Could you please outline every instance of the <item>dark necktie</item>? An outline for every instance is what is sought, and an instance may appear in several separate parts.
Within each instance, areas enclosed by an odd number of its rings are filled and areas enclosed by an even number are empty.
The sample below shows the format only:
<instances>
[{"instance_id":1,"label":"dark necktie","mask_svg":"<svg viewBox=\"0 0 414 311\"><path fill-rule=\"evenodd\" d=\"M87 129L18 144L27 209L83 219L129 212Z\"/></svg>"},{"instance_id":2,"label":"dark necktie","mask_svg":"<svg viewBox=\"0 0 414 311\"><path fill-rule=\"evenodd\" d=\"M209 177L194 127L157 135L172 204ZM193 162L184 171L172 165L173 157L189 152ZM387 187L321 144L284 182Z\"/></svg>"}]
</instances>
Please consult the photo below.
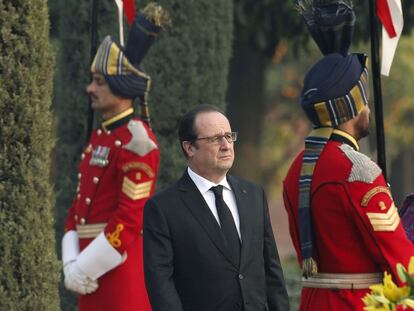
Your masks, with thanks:
<instances>
[{"instance_id":1,"label":"dark necktie","mask_svg":"<svg viewBox=\"0 0 414 311\"><path fill-rule=\"evenodd\" d=\"M227 246L236 264L239 265L240 259L240 241L238 233L236 227L234 219L229 208L226 204L222 196L223 186L220 185L213 187L209 190L212 190L215 196L215 200L217 211L219 218L222 232L226 241Z\"/></svg>"}]
</instances>

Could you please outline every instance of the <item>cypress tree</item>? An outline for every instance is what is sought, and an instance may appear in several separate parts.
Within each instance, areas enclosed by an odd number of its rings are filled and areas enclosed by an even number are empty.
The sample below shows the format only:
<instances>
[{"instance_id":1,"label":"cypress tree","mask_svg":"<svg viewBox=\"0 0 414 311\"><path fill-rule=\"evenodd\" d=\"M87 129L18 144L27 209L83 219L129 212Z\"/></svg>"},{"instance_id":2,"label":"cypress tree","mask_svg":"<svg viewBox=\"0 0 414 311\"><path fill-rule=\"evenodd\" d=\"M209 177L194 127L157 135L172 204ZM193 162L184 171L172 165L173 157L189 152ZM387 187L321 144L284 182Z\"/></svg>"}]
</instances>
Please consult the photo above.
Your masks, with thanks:
<instances>
[{"instance_id":1,"label":"cypress tree","mask_svg":"<svg viewBox=\"0 0 414 311\"><path fill-rule=\"evenodd\" d=\"M59 310L59 304L57 287L59 276L58 264L54 247L55 241L54 237L52 208L54 200L49 180L50 168L50 155L54 140L52 129L52 119L50 111L54 60L48 37L49 27L47 5L45 1L37 0L26 1L20 0L0 0L0 179L0 310Z\"/></svg>"},{"instance_id":2,"label":"cypress tree","mask_svg":"<svg viewBox=\"0 0 414 311\"><path fill-rule=\"evenodd\" d=\"M194 1L188 0L159 0L158 2L170 12L172 19L172 26L160 34L144 62L145 69L151 75L153 82L149 102L153 128L160 144L161 156L161 166L160 175L157 183L159 187L172 182L182 174L184 167L184 160L177 136L177 124L180 117L193 106L200 104L213 104L225 110L225 96L227 88L228 69L232 46L233 18L233 1L227 0Z\"/></svg>"}]
</instances>

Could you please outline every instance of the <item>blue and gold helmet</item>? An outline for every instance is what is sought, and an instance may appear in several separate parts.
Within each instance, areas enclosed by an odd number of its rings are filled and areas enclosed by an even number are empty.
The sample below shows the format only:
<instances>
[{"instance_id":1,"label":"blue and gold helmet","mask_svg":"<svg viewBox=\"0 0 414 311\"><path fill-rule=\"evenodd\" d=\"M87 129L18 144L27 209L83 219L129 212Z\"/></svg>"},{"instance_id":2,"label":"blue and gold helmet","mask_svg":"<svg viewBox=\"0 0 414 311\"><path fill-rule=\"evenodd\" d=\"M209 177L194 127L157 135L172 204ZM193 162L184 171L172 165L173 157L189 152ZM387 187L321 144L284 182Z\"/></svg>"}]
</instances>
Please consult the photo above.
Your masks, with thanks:
<instances>
[{"instance_id":1,"label":"blue and gold helmet","mask_svg":"<svg viewBox=\"0 0 414 311\"><path fill-rule=\"evenodd\" d=\"M95 57L91 66L91 73L99 73L103 75L113 93L119 96L129 98L137 98L135 97L145 98L150 86L150 77L143 71L133 65L126 56L125 53L111 37L107 35L99 47Z\"/></svg>"},{"instance_id":2,"label":"blue and gold helmet","mask_svg":"<svg viewBox=\"0 0 414 311\"><path fill-rule=\"evenodd\" d=\"M125 49L121 47L109 36L105 37L98 49L91 66L91 72L103 74L112 92L116 95L128 98L134 98L138 97L145 101L149 91L151 83L151 78L142 69L141 62L161 29L169 20L168 14L162 7L154 3L150 3L140 12L136 15L130 31Z\"/></svg>"}]
</instances>

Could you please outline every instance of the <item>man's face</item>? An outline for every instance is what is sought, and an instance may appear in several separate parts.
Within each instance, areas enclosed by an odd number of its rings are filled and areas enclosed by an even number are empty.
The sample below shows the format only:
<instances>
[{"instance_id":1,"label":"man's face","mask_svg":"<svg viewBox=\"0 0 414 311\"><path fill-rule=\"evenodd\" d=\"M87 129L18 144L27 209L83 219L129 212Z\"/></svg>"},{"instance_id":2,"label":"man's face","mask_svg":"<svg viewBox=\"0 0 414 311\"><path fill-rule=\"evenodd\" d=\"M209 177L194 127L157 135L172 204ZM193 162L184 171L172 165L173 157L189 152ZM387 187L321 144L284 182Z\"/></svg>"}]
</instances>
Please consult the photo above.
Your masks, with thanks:
<instances>
[{"instance_id":1,"label":"man's face","mask_svg":"<svg viewBox=\"0 0 414 311\"><path fill-rule=\"evenodd\" d=\"M86 90L91 99L92 103L91 105L93 109L102 114L109 112L115 109L120 98L112 93L103 75L98 73L94 73L91 83L87 86Z\"/></svg>"},{"instance_id":2,"label":"man's face","mask_svg":"<svg viewBox=\"0 0 414 311\"><path fill-rule=\"evenodd\" d=\"M358 140L363 138L369 135L370 114L370 110L368 106L365 106L365 107L360 113L358 116L358 119L355 125L356 135L358 137L354 137Z\"/></svg>"},{"instance_id":3,"label":"man's face","mask_svg":"<svg viewBox=\"0 0 414 311\"><path fill-rule=\"evenodd\" d=\"M198 139L193 144L189 144L187 151L189 166L198 174L211 181L218 182L223 178L232 166L234 159L234 155L233 142L229 142L223 137L217 141L213 142L208 139ZM196 116L194 127L198 138L212 137L213 136L231 132L231 128L228 119L222 114L218 112L202 112Z\"/></svg>"}]
</instances>

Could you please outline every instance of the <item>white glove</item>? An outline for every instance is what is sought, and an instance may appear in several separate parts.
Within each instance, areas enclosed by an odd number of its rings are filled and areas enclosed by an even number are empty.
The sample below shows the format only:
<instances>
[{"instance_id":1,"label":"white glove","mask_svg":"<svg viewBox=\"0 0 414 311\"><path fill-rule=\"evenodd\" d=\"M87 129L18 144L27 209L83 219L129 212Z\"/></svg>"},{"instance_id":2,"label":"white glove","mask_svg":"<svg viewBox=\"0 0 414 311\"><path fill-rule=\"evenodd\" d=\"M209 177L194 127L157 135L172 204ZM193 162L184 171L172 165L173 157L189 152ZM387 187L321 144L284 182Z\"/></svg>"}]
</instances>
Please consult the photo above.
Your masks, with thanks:
<instances>
[{"instance_id":1,"label":"white glove","mask_svg":"<svg viewBox=\"0 0 414 311\"><path fill-rule=\"evenodd\" d=\"M63 265L63 269L64 277L66 278L69 274L70 269L72 264L76 262L76 260L72 260L68 262L67 262Z\"/></svg>"},{"instance_id":2,"label":"white glove","mask_svg":"<svg viewBox=\"0 0 414 311\"><path fill-rule=\"evenodd\" d=\"M126 255L122 256L108 241L103 233L101 233L77 256L76 261L80 269L91 279L95 280L121 264L122 264Z\"/></svg>"},{"instance_id":3,"label":"white glove","mask_svg":"<svg viewBox=\"0 0 414 311\"><path fill-rule=\"evenodd\" d=\"M93 280L86 275L86 274L82 272L76 260L74 260L67 263L64 267L64 271L65 277L64 284L67 289L83 295L92 293L97 290L98 286L97 280Z\"/></svg>"}]
</instances>

